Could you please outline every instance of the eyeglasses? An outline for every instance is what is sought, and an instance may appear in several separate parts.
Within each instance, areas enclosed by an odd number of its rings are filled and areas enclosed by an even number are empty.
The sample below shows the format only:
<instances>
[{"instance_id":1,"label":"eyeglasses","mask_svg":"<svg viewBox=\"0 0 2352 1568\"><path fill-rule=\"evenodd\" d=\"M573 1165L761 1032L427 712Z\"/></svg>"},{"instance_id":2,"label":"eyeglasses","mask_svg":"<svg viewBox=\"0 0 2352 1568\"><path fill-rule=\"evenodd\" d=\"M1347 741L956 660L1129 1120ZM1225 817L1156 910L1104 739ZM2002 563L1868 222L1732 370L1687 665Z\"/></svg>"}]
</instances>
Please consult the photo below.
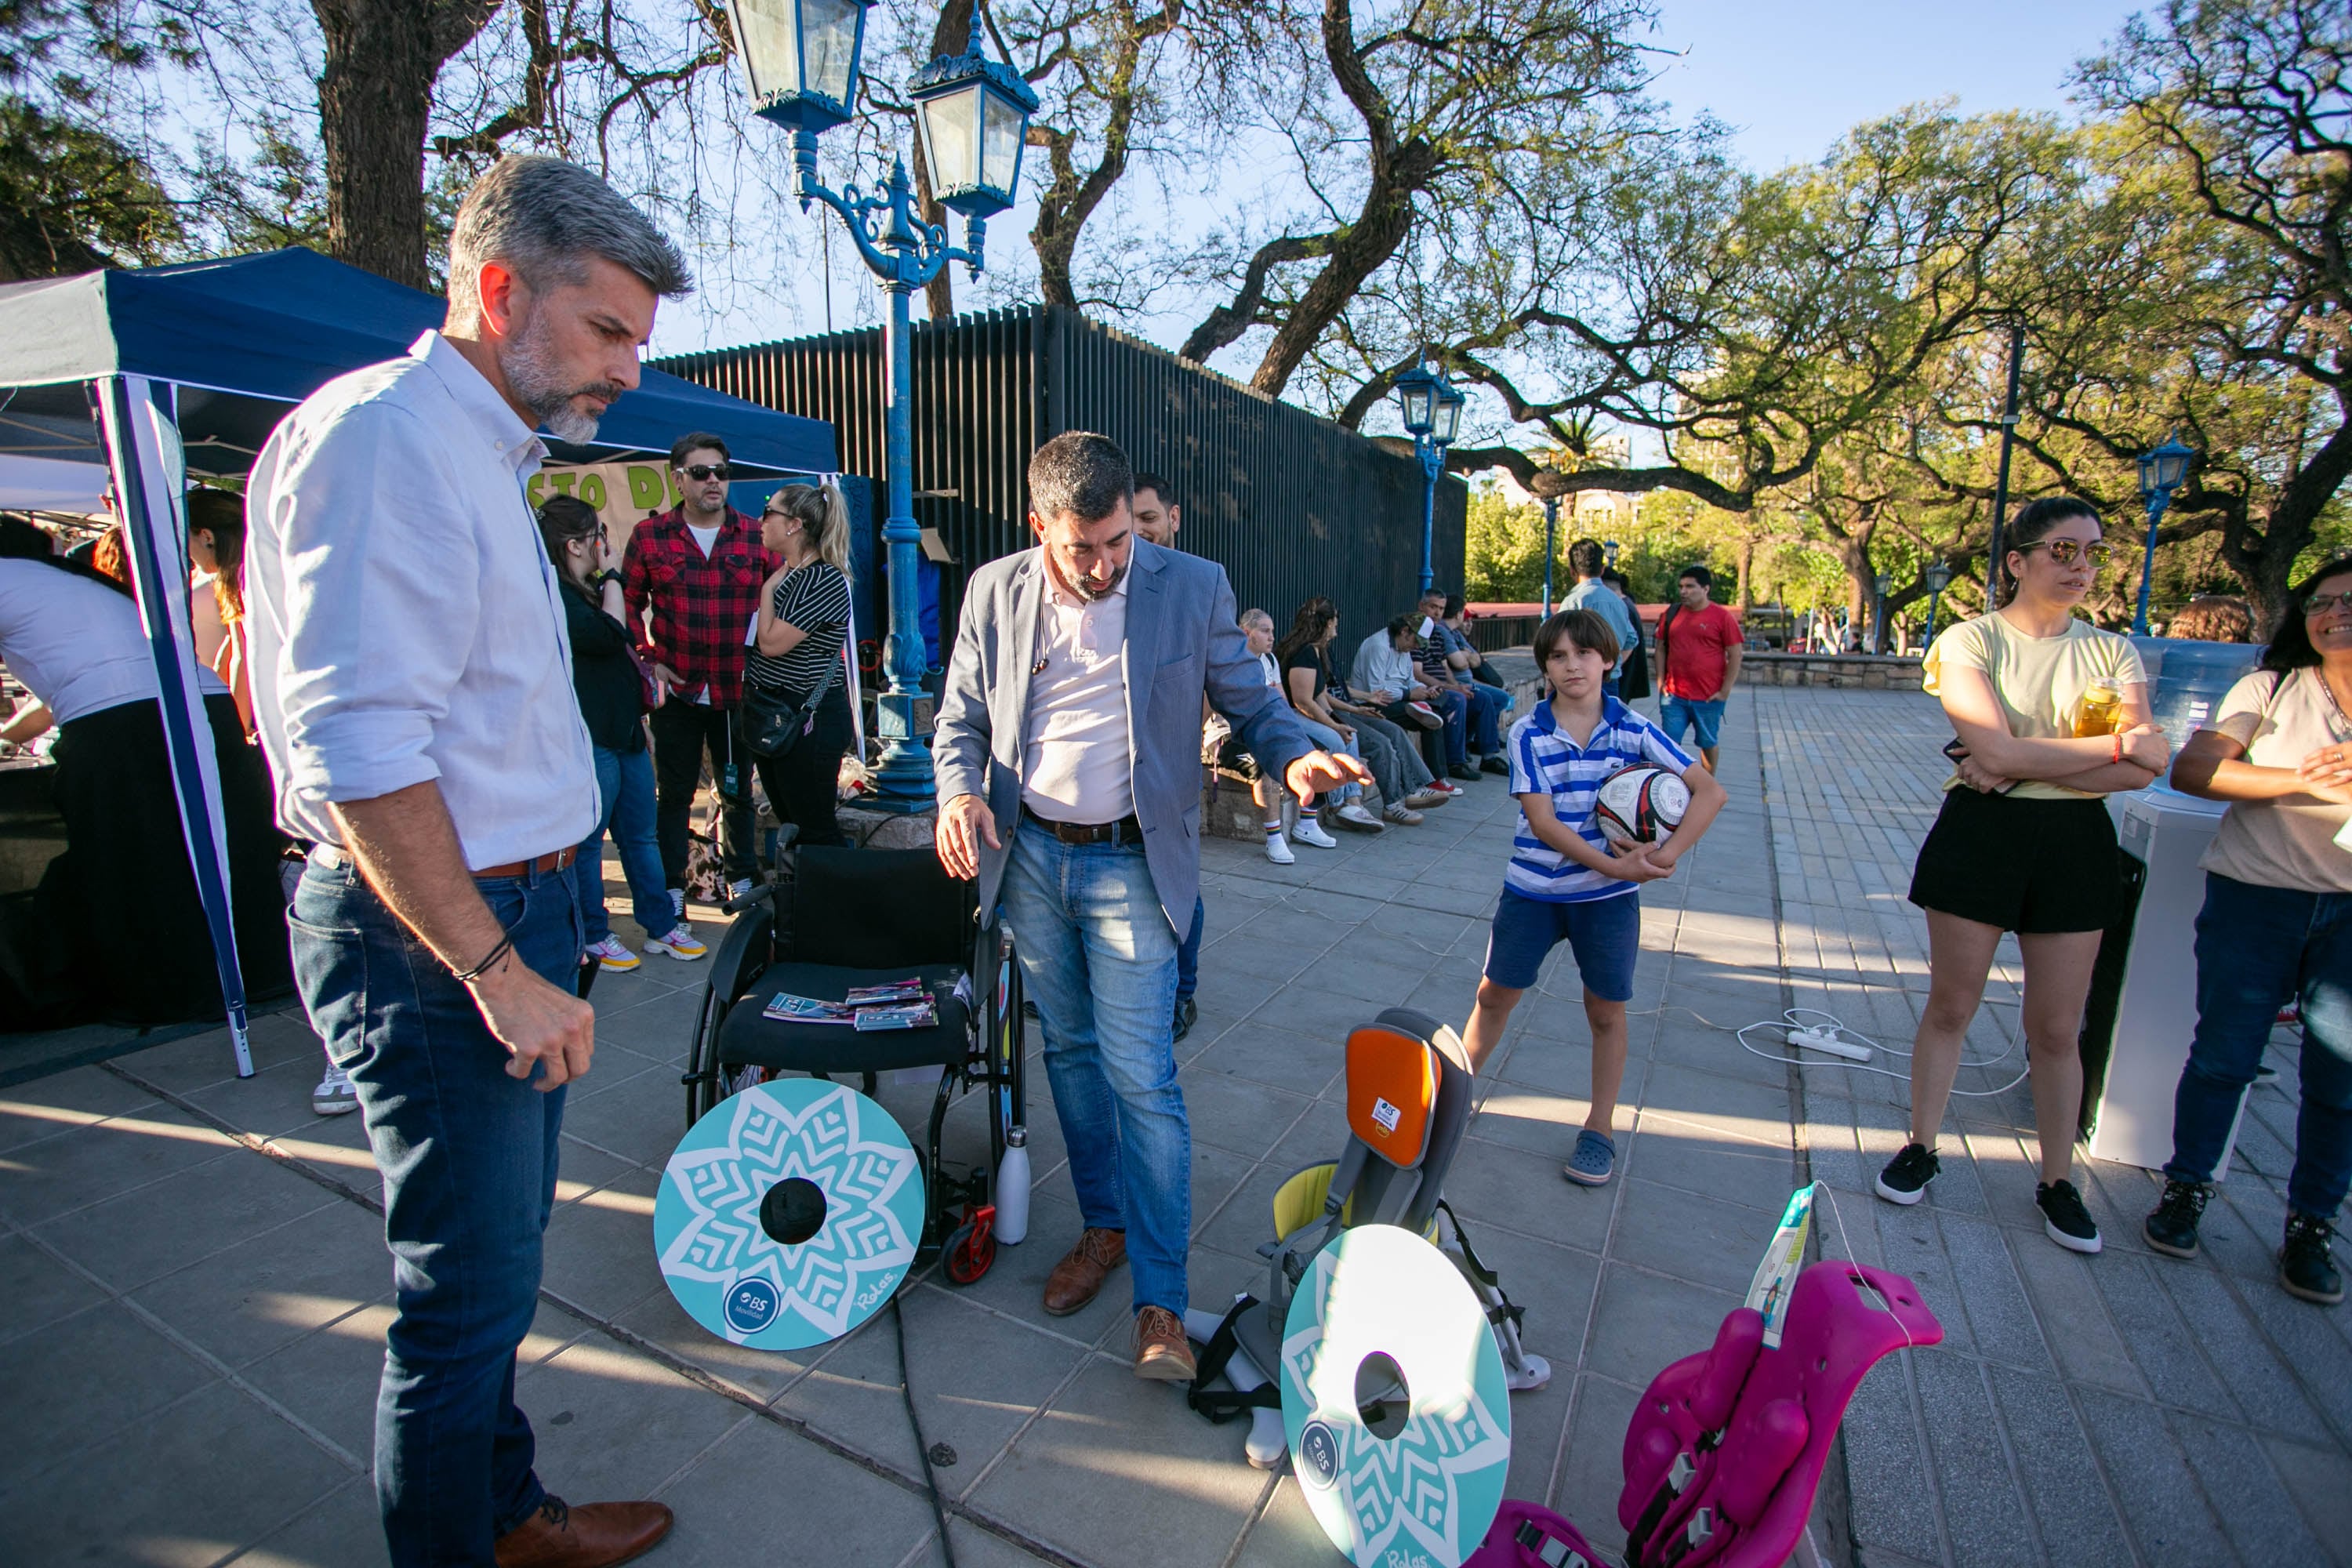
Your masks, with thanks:
<instances>
[{"instance_id":1,"label":"eyeglasses","mask_svg":"<svg viewBox=\"0 0 2352 1568\"><path fill-rule=\"evenodd\" d=\"M2335 609L2352 611L2352 590L2333 595L2313 595L2305 598L2303 604L2304 613L2308 616L2318 616Z\"/></svg>"},{"instance_id":2,"label":"eyeglasses","mask_svg":"<svg viewBox=\"0 0 2352 1568\"><path fill-rule=\"evenodd\" d=\"M714 479L724 481L731 478L731 469L728 464L713 465L692 465L682 470L688 478L698 482L708 481Z\"/></svg>"},{"instance_id":3,"label":"eyeglasses","mask_svg":"<svg viewBox=\"0 0 2352 1568\"><path fill-rule=\"evenodd\" d=\"M2105 567L2113 557L2113 547L2104 542L2084 542L2074 540L2061 540L2039 542L2016 547L2021 553L2046 548L2054 563L2070 566L2080 556L2085 556L2095 567Z\"/></svg>"}]
</instances>

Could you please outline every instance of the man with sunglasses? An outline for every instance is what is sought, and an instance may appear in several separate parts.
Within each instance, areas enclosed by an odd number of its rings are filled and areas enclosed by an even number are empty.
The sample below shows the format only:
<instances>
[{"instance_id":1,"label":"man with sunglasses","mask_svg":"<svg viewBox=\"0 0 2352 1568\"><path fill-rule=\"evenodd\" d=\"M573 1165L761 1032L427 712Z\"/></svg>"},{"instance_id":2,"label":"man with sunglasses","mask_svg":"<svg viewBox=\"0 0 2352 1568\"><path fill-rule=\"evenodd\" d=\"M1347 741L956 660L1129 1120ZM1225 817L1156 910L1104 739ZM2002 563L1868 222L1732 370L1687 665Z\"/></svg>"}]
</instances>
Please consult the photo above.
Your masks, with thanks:
<instances>
[{"instance_id":1,"label":"man with sunglasses","mask_svg":"<svg viewBox=\"0 0 2352 1568\"><path fill-rule=\"evenodd\" d=\"M625 553L622 578L629 625L669 697L650 717L656 780L656 837L675 914L682 921L690 816L706 754L719 793L724 826L720 840L726 875L737 897L748 890L755 868L750 787L754 766L741 733L746 633L757 610L761 585L781 563L763 545L759 522L729 505L730 452L719 436L698 432L682 437L672 446L670 476L681 503L635 529ZM692 958L699 952L675 952L657 938L646 949ZM649 932L663 921L639 918Z\"/></svg>"}]
</instances>

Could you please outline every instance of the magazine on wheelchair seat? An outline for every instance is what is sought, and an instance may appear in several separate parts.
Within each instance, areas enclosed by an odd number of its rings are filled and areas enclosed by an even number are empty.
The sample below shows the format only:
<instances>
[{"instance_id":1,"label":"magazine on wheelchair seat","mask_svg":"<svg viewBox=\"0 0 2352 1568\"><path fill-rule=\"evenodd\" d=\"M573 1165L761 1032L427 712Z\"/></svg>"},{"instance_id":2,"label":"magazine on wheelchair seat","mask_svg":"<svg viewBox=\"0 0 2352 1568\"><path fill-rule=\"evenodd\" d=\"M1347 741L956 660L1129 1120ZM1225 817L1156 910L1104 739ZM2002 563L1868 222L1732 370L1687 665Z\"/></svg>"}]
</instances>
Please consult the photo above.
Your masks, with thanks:
<instances>
[{"instance_id":1,"label":"magazine on wheelchair seat","mask_svg":"<svg viewBox=\"0 0 2352 1568\"><path fill-rule=\"evenodd\" d=\"M939 1020L932 999L925 993L919 1000L892 1005L859 1007L856 1012L855 1026L859 1032L907 1029L935 1026Z\"/></svg>"},{"instance_id":2,"label":"magazine on wheelchair seat","mask_svg":"<svg viewBox=\"0 0 2352 1568\"><path fill-rule=\"evenodd\" d=\"M830 1002L779 992L763 1010L763 1016L775 1020L798 1024L850 1026L854 1023L854 1011L846 1003Z\"/></svg>"},{"instance_id":3,"label":"magazine on wheelchair seat","mask_svg":"<svg viewBox=\"0 0 2352 1568\"><path fill-rule=\"evenodd\" d=\"M916 977L880 985L852 988L844 1001L835 1002L779 992L763 1009L763 1017L792 1024L850 1026L862 1032L936 1026L939 1020L933 998Z\"/></svg>"}]
</instances>

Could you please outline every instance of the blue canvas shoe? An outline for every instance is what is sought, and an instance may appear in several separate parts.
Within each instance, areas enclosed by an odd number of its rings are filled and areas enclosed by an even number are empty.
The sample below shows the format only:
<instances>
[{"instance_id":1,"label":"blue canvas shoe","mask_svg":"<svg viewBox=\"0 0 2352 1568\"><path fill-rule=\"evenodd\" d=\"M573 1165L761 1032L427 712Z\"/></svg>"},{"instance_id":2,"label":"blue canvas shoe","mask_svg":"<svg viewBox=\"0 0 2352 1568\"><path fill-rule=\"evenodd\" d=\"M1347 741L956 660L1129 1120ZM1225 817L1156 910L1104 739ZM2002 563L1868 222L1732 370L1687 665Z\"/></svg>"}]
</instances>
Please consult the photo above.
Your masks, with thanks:
<instances>
[{"instance_id":1,"label":"blue canvas shoe","mask_svg":"<svg viewBox=\"0 0 2352 1568\"><path fill-rule=\"evenodd\" d=\"M1562 1172L1569 1180L1590 1186L1603 1185L1609 1181L1613 1170L1614 1146L1611 1137L1586 1128L1580 1131L1571 1156Z\"/></svg>"}]
</instances>

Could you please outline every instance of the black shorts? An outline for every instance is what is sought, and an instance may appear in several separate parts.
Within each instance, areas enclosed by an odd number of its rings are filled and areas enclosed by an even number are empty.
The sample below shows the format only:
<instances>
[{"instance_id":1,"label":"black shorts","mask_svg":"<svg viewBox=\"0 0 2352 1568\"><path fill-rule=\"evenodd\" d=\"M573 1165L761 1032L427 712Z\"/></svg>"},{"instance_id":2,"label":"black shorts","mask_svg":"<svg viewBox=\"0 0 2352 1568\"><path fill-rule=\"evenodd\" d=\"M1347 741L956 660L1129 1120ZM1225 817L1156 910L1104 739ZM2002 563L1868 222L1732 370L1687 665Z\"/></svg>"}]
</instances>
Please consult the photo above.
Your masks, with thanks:
<instances>
[{"instance_id":1,"label":"black shorts","mask_svg":"<svg viewBox=\"0 0 2352 1568\"><path fill-rule=\"evenodd\" d=\"M1960 785L1947 791L1939 816L1919 850L1908 898L1920 907L2021 933L2060 933L2105 930L2116 917L2119 882L2117 837L2105 805L2098 799L2053 800L1989 795Z\"/></svg>"}]
</instances>

